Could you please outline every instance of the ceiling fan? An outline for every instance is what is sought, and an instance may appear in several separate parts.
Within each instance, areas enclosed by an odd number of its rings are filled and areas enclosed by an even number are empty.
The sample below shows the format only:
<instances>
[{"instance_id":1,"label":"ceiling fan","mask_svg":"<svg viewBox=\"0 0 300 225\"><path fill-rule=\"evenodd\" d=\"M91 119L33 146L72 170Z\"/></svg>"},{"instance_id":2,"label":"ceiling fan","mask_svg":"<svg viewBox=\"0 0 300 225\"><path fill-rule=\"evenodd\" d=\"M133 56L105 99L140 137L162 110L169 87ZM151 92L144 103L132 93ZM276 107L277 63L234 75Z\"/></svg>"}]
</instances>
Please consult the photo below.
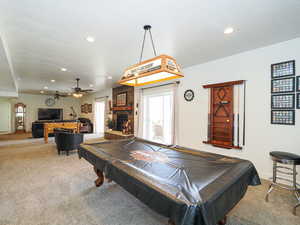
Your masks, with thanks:
<instances>
[{"instance_id":1,"label":"ceiling fan","mask_svg":"<svg viewBox=\"0 0 300 225\"><path fill-rule=\"evenodd\" d=\"M60 97L66 97L69 95L65 94L62 94L57 91L56 91L54 95L54 99L59 100Z\"/></svg>"},{"instance_id":2,"label":"ceiling fan","mask_svg":"<svg viewBox=\"0 0 300 225\"><path fill-rule=\"evenodd\" d=\"M93 91L93 89L83 89L79 87L79 83L80 79L78 78L76 78L77 84L78 85L74 88L72 89L74 89L73 96L77 98L79 98L83 96L83 93L85 93Z\"/></svg>"}]
</instances>

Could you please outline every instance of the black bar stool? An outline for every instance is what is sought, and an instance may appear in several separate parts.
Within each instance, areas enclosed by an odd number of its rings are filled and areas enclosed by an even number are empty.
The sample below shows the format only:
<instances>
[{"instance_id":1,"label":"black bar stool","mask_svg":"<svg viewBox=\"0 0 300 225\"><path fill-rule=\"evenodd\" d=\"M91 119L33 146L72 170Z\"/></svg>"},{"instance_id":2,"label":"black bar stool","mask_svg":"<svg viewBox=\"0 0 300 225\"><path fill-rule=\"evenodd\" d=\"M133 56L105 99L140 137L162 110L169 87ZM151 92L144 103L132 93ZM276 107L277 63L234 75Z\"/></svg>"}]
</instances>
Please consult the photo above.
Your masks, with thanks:
<instances>
[{"instance_id":1,"label":"black bar stool","mask_svg":"<svg viewBox=\"0 0 300 225\"><path fill-rule=\"evenodd\" d=\"M300 156L292 153L276 151L271 151L270 155L273 161L273 174L272 183L271 183L268 191L265 198L265 199L267 203L269 199L269 195L272 191L274 187L284 188L293 192L298 202L294 207L293 210L293 214L296 215L296 208L300 206L300 190L299 185L296 180L297 173L296 168L297 165L300 165ZM277 182L277 180L283 180L288 182L292 184L290 185L283 185ZM287 178L278 176L277 173L292 176L292 180ZM277 163L292 165L292 168L291 168L284 166L278 166Z\"/></svg>"}]
</instances>

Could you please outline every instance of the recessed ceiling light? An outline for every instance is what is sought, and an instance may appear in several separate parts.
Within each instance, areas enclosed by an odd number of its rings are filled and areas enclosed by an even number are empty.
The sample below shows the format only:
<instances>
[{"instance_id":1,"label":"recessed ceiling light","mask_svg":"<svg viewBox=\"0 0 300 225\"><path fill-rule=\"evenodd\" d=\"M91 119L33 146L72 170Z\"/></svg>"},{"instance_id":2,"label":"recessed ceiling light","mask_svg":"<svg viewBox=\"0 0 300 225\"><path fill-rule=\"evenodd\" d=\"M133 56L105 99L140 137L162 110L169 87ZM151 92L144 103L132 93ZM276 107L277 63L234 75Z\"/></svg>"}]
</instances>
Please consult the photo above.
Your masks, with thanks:
<instances>
[{"instance_id":1,"label":"recessed ceiling light","mask_svg":"<svg viewBox=\"0 0 300 225\"><path fill-rule=\"evenodd\" d=\"M46 86L43 88L47 90L49 88Z\"/></svg>"},{"instance_id":2,"label":"recessed ceiling light","mask_svg":"<svg viewBox=\"0 0 300 225\"><path fill-rule=\"evenodd\" d=\"M89 36L85 39L89 42L94 42L95 40L95 38L91 36Z\"/></svg>"},{"instance_id":3,"label":"recessed ceiling light","mask_svg":"<svg viewBox=\"0 0 300 225\"><path fill-rule=\"evenodd\" d=\"M112 76L107 76L107 79L112 79Z\"/></svg>"},{"instance_id":4,"label":"recessed ceiling light","mask_svg":"<svg viewBox=\"0 0 300 225\"><path fill-rule=\"evenodd\" d=\"M224 34L230 34L234 32L234 29L232 27L228 27L224 30Z\"/></svg>"},{"instance_id":5,"label":"recessed ceiling light","mask_svg":"<svg viewBox=\"0 0 300 225\"><path fill-rule=\"evenodd\" d=\"M41 94L45 93L43 92L45 91L40 91Z\"/></svg>"},{"instance_id":6,"label":"recessed ceiling light","mask_svg":"<svg viewBox=\"0 0 300 225\"><path fill-rule=\"evenodd\" d=\"M90 83L89 87L93 87L95 85L91 84Z\"/></svg>"},{"instance_id":7,"label":"recessed ceiling light","mask_svg":"<svg viewBox=\"0 0 300 225\"><path fill-rule=\"evenodd\" d=\"M65 68L61 68L61 72L62 71L64 72L68 70Z\"/></svg>"},{"instance_id":8,"label":"recessed ceiling light","mask_svg":"<svg viewBox=\"0 0 300 225\"><path fill-rule=\"evenodd\" d=\"M53 79L50 81L53 83L56 81Z\"/></svg>"}]
</instances>

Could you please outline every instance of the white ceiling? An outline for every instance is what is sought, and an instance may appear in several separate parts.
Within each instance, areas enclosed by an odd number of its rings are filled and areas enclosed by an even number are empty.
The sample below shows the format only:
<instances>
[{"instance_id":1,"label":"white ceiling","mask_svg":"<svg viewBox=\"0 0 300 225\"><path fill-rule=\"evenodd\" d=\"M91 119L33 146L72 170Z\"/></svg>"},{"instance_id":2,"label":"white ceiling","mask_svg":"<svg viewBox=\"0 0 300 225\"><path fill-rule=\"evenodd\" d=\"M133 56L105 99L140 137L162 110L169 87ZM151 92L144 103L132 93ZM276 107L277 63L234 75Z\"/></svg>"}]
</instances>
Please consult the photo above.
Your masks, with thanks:
<instances>
[{"instance_id":1,"label":"white ceiling","mask_svg":"<svg viewBox=\"0 0 300 225\"><path fill-rule=\"evenodd\" d=\"M181 67L185 67L256 48L295 38L300 36L300 0L294 0L160 0L145 1L139 0L112 0L108 1L94 0L0 0L0 26L7 43L10 52L15 73L20 77L19 86L20 90L41 90L44 86L48 86L50 90L66 91L75 85L75 78L79 76L82 80L82 87L87 89L89 84L94 84L98 90L112 86L119 78L126 67L137 62L139 56L143 33L142 26L146 24L151 24L155 43L159 54L168 54L176 58ZM223 29L229 26L234 27L236 31L230 35L223 35ZM147 41L145 58L152 57L150 46ZM89 35L95 37L95 43L89 43L84 39ZM67 68L67 72L60 71L61 66ZM106 76L113 76L113 80L108 80ZM51 83L50 79L55 79L56 83Z\"/></svg>"}]
</instances>

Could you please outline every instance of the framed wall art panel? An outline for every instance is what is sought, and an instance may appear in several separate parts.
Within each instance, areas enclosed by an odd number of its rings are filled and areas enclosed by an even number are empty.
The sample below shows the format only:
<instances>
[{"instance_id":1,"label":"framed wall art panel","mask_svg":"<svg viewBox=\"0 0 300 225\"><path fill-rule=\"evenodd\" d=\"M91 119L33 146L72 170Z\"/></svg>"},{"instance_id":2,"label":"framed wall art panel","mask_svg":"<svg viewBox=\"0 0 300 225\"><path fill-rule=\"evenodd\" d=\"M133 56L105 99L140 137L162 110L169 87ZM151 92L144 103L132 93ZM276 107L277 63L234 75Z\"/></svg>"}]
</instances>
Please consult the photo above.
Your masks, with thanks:
<instances>
[{"instance_id":1,"label":"framed wall art panel","mask_svg":"<svg viewBox=\"0 0 300 225\"><path fill-rule=\"evenodd\" d=\"M300 109L300 93L297 93L296 102L296 108L299 109Z\"/></svg>"},{"instance_id":2,"label":"framed wall art panel","mask_svg":"<svg viewBox=\"0 0 300 225\"><path fill-rule=\"evenodd\" d=\"M289 60L291 61L287 61L274 64L271 65L271 75L272 79L282 78L283 77L290 76L294 76L295 74L295 60Z\"/></svg>"},{"instance_id":3,"label":"framed wall art panel","mask_svg":"<svg viewBox=\"0 0 300 225\"><path fill-rule=\"evenodd\" d=\"M87 109L88 113L92 113L92 104L88 104Z\"/></svg>"},{"instance_id":4,"label":"framed wall art panel","mask_svg":"<svg viewBox=\"0 0 300 225\"><path fill-rule=\"evenodd\" d=\"M295 123L295 110L271 110L271 124L289 125L294 125Z\"/></svg>"},{"instance_id":5,"label":"framed wall art panel","mask_svg":"<svg viewBox=\"0 0 300 225\"><path fill-rule=\"evenodd\" d=\"M85 103L86 104L81 105L81 113L89 113L89 109L88 108L89 104Z\"/></svg>"},{"instance_id":6,"label":"framed wall art panel","mask_svg":"<svg viewBox=\"0 0 300 225\"><path fill-rule=\"evenodd\" d=\"M81 113L85 113L85 105L81 105Z\"/></svg>"},{"instance_id":7,"label":"framed wall art panel","mask_svg":"<svg viewBox=\"0 0 300 225\"><path fill-rule=\"evenodd\" d=\"M295 77L290 77L292 78L287 78L271 80L271 93L275 94L276 93L283 93L294 92L295 90Z\"/></svg>"},{"instance_id":8,"label":"framed wall art panel","mask_svg":"<svg viewBox=\"0 0 300 225\"><path fill-rule=\"evenodd\" d=\"M300 92L300 76L297 76L296 79L296 91L299 92Z\"/></svg>"},{"instance_id":9,"label":"framed wall art panel","mask_svg":"<svg viewBox=\"0 0 300 225\"><path fill-rule=\"evenodd\" d=\"M279 95L272 95L271 98L271 108L274 109L295 109L295 94L281 94Z\"/></svg>"},{"instance_id":10,"label":"framed wall art panel","mask_svg":"<svg viewBox=\"0 0 300 225\"><path fill-rule=\"evenodd\" d=\"M117 93L116 100L116 105L119 106L126 106L127 104L127 92L122 93L118 94Z\"/></svg>"}]
</instances>

